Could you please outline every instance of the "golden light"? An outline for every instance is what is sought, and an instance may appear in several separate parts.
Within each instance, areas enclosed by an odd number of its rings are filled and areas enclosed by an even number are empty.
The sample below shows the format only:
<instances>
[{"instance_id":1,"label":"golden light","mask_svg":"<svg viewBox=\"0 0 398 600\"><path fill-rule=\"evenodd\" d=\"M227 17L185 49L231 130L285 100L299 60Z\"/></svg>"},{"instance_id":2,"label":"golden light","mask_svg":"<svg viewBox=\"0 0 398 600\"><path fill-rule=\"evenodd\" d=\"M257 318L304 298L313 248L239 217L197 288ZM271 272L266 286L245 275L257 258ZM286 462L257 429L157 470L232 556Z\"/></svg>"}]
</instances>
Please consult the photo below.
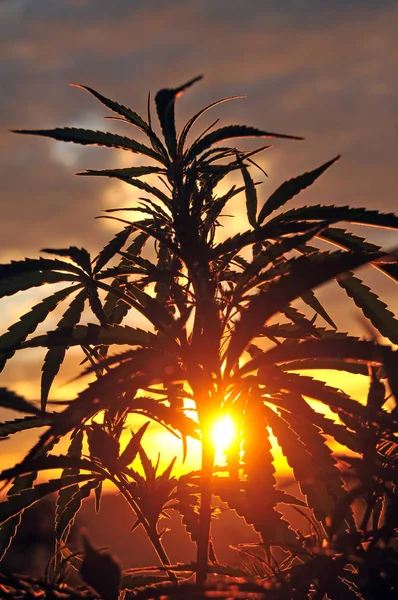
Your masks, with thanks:
<instances>
[{"instance_id":1,"label":"golden light","mask_svg":"<svg viewBox=\"0 0 398 600\"><path fill-rule=\"evenodd\" d=\"M216 451L223 453L229 448L236 438L237 434L237 428L235 422L230 415L225 415L217 420L213 425L211 435Z\"/></svg>"}]
</instances>

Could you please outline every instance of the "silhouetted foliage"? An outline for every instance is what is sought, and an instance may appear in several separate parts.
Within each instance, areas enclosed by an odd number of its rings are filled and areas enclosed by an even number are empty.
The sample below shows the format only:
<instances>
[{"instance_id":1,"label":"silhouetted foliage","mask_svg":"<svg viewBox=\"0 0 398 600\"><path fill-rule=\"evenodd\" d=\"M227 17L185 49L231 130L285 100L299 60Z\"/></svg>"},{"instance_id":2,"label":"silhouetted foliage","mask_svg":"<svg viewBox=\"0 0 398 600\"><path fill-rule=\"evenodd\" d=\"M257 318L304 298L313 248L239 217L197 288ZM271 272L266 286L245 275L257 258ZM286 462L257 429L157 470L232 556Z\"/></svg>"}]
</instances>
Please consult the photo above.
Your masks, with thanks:
<instances>
[{"instance_id":1,"label":"silhouetted foliage","mask_svg":"<svg viewBox=\"0 0 398 600\"><path fill-rule=\"evenodd\" d=\"M227 597L291 598L395 598L397 593L397 548L398 508L396 455L398 426L396 400L398 391L396 351L392 347L341 332L312 290L334 280L362 311L376 332L397 344L398 322L391 311L352 271L365 264L398 281L397 257L336 224L341 223L398 229L398 216L350 206L306 206L285 210L285 206L336 162L338 157L281 185L260 207L257 182L253 179L254 156L268 147L243 152L228 142L234 138L301 138L239 125L209 127L188 145L192 127L204 112L230 97L212 104L192 117L177 136L175 121L175 99L199 77L178 88L159 91L155 102L164 142L152 127L148 101L148 120L90 88L81 86L146 138L145 143L122 135L72 128L18 132L74 143L110 147L145 156L151 164L78 173L118 179L145 194L132 208L112 209L107 216L124 226L94 258L81 248L43 249L46 256L0 265L0 297L48 284L64 284L0 336L1 365L25 348L45 348L40 407L2 388L0 404L24 415L0 425L3 439L18 431L46 426L45 432L21 462L0 475L10 485L7 500L0 504L1 552L6 553L25 509L49 494L58 492L55 526L57 540L53 567L42 582L7 579L0 581L3 590L60 587L67 563L75 564L92 592L64 590L72 598L98 594L106 600L117 599L118 589L129 589L125 598L200 597L216 588ZM157 566L121 573L118 563L86 542L82 557L73 556L67 546L71 526L84 499L94 494L99 507L103 481L110 481L127 502L136 518L133 528L143 526L160 559ZM257 546L240 546L241 568L219 564L211 535L215 496L240 515L260 535ZM201 440L202 462L199 472L174 474L174 458L163 472L148 456L145 442L148 423L153 421L181 439L184 456L189 436ZM79 346L91 383L59 413L47 410L51 387L69 348ZM172 565L163 546L163 519L176 510L197 548L196 563ZM366 406L312 375L318 369L368 375L370 384ZM236 194L244 195L249 228L223 240L217 236L226 205ZM213 422L228 413L237 423L237 438L226 454L226 466L214 465ZM277 487L271 434L277 439L302 494L296 496ZM34 337L36 329L61 303L68 303L56 329ZM125 448L120 447L121 436L135 413L149 420L132 434ZM286 504L306 517L308 531L296 530L282 510ZM236 171L243 185L221 191L220 184ZM36 483L37 474L61 468L60 478ZM138 313L148 322L146 330L123 323ZM70 436L67 455L51 454L58 441ZM80 324L84 310L90 310L95 324ZM340 458L331 451L330 441L345 447ZM119 210L138 214L131 221L117 216ZM340 249L324 250L325 243ZM195 585L187 581L194 573Z\"/></svg>"}]
</instances>

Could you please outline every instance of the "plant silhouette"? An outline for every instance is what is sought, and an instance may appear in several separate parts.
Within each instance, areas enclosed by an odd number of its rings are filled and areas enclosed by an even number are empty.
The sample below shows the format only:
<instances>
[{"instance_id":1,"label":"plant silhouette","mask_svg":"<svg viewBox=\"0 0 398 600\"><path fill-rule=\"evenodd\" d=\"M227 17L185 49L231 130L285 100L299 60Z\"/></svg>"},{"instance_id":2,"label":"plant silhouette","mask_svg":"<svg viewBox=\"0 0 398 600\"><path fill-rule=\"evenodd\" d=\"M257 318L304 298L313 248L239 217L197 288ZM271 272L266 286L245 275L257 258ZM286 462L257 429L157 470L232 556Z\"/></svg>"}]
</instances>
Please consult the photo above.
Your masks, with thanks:
<instances>
[{"instance_id":1,"label":"plant silhouette","mask_svg":"<svg viewBox=\"0 0 398 600\"><path fill-rule=\"evenodd\" d=\"M148 158L148 165L83 172L78 175L116 178L144 194L133 207L108 210L108 217L123 227L94 258L84 248L43 249L43 257L0 265L1 298L42 285L65 284L26 313L0 337L0 366L27 347L47 349L42 369L40 408L4 387L0 394L0 406L20 412L24 416L0 424L2 438L33 428L46 428L28 454L14 467L3 471L1 479L10 484L7 499L0 504L0 542L2 555L11 544L24 510L48 494L58 493L55 525L57 540L51 585L58 590L65 564L74 560L67 546L71 526L84 499L94 494L99 507L103 482L108 479L127 501L136 519L134 527L143 526L159 558L155 579L150 566L137 576L132 572L122 574L109 555L102 555L87 542L82 566L92 560L110 573L111 586L93 585L93 568L84 581L105 598L117 598L118 589L130 589L130 597L187 597L212 584L211 574L220 574L226 598L231 596L230 584L241 594L254 593L253 597L312 598L373 598L379 589L385 599L396 593L397 473L396 469L397 395L396 353L393 347L338 331L333 319L312 290L332 280L364 314L377 333L398 344L398 321L386 306L353 271L366 264L398 282L398 259L338 223L398 229L398 217L373 210L332 205L284 207L335 163L339 157L282 184L265 202L258 201L255 156L270 146L243 152L229 142L236 138L300 138L241 125L217 127L217 120L190 143L193 127L205 112L232 97L214 102L193 116L176 135L175 99L201 78L195 78L182 86L157 92L155 102L162 138L152 126L149 97L147 119L90 88L80 85L128 125L133 125L145 142L112 133L73 128L15 131L74 143L120 149ZM256 549L240 547L242 569L219 564L211 535L214 497L239 514L260 536ZM145 441L150 422L156 422L181 439L184 456L189 436L201 440L201 470L176 476L173 460L163 472L148 456ZM81 347L86 373L95 378L61 413L48 410L48 396L69 347ZM196 563L172 565L162 542L163 520L170 511L178 511L197 549ZM312 375L318 368L367 375L371 385L366 406ZM223 240L216 235L229 201L239 194L245 203L249 228ZM216 421L227 414L236 422L237 437L226 453L226 466L216 465L212 429ZM291 495L277 486L271 434L277 439L302 494ZM295 529L279 509L283 503L305 514L314 534L309 536ZM61 303L68 304L56 329L33 337L37 328ZM132 433L124 450L119 442L132 414L144 415L149 421ZM36 483L37 474L53 469L63 470L59 478ZM68 435L71 441L66 455L54 454L55 444ZM147 329L122 323L138 314L147 321ZM330 440L345 448L344 463L330 451ZM220 192L231 173L241 177L241 184ZM93 324L80 324L84 309L91 311ZM4 580L0 585L17 590L19 580ZM119 211L131 211L131 220L117 216ZM352 505L361 498L362 504L354 516ZM195 585L186 579L194 573Z\"/></svg>"}]
</instances>

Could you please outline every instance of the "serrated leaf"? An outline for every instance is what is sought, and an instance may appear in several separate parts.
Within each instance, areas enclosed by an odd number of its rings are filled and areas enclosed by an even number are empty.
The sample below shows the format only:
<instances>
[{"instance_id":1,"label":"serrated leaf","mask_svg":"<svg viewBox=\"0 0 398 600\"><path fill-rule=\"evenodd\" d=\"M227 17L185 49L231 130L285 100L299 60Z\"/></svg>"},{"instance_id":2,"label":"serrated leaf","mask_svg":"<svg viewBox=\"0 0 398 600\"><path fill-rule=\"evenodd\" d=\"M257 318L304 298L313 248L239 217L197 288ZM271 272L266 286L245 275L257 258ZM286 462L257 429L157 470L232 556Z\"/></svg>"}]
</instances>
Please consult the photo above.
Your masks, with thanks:
<instances>
[{"instance_id":1,"label":"serrated leaf","mask_svg":"<svg viewBox=\"0 0 398 600\"><path fill-rule=\"evenodd\" d=\"M178 482L176 494L177 498L177 503L174 508L179 512L182 518L182 522L192 541L196 543L198 542L199 534L199 503L197 495L192 492L192 488L186 485L181 480Z\"/></svg>"},{"instance_id":2,"label":"serrated leaf","mask_svg":"<svg viewBox=\"0 0 398 600\"><path fill-rule=\"evenodd\" d=\"M0 373L3 369L7 360L14 355L14 350L26 339L28 335L34 332L40 323L44 321L47 317L65 298L78 289L79 286L73 286L59 291L37 304L27 313L22 316L19 321L11 326L8 331L0 337Z\"/></svg>"},{"instance_id":3,"label":"serrated leaf","mask_svg":"<svg viewBox=\"0 0 398 600\"><path fill-rule=\"evenodd\" d=\"M175 99L179 96L187 89L203 77L199 76L192 79L178 88L172 89L162 89L156 94L155 99L156 109L168 151L171 157L175 157L177 148L177 137L175 125Z\"/></svg>"},{"instance_id":4,"label":"serrated leaf","mask_svg":"<svg viewBox=\"0 0 398 600\"><path fill-rule=\"evenodd\" d=\"M148 422L141 426L136 433L132 432L132 436L123 452L120 456L118 460L118 468L122 469L133 463L134 460L138 453L142 438L150 423Z\"/></svg>"},{"instance_id":5,"label":"serrated leaf","mask_svg":"<svg viewBox=\"0 0 398 600\"><path fill-rule=\"evenodd\" d=\"M66 351L66 347L59 346L50 348L46 354L42 367L41 388L41 408L43 412L45 411L48 395L53 381L57 374L65 356ZM87 297L87 292L84 288L73 300L61 319L58 324L58 330L65 331L70 331L80 319L84 308L85 301Z\"/></svg>"},{"instance_id":6,"label":"serrated leaf","mask_svg":"<svg viewBox=\"0 0 398 600\"><path fill-rule=\"evenodd\" d=\"M248 168L242 163L240 167L245 185L246 203L247 217L250 224L253 228L257 228L257 195L253 179L251 177Z\"/></svg>"},{"instance_id":7,"label":"serrated leaf","mask_svg":"<svg viewBox=\"0 0 398 600\"><path fill-rule=\"evenodd\" d=\"M348 448L354 452L360 452L360 445L357 437L355 433L349 430L344 426L328 418L323 414L314 410L304 399L299 393L282 393L280 400L274 396L272 401L274 405L295 415L301 417L311 424L316 426L326 435L330 437L338 443ZM264 400L267 401L265 396Z\"/></svg>"},{"instance_id":8,"label":"serrated leaf","mask_svg":"<svg viewBox=\"0 0 398 600\"><path fill-rule=\"evenodd\" d=\"M12 130L13 133L42 136L51 138L60 141L76 143L82 145L90 145L121 149L144 155L159 161L161 158L159 154L145 145L127 137L107 132L89 130L81 128L74 128L66 127L64 128L57 128L49 130Z\"/></svg>"},{"instance_id":9,"label":"serrated leaf","mask_svg":"<svg viewBox=\"0 0 398 600\"><path fill-rule=\"evenodd\" d=\"M258 224L260 224L275 210L281 207L304 189L310 186L321 174L338 160L341 156L338 156L333 159L325 163L312 171L308 172L284 182L268 199L260 211L258 219Z\"/></svg>"},{"instance_id":10,"label":"serrated leaf","mask_svg":"<svg viewBox=\"0 0 398 600\"><path fill-rule=\"evenodd\" d=\"M253 127L249 127L242 125L230 125L214 131L192 144L185 154L185 160L188 162L192 161L195 157L212 146L214 144L228 139L248 137L269 137L289 139L302 140L303 138L295 136L268 132Z\"/></svg>"},{"instance_id":11,"label":"serrated leaf","mask_svg":"<svg viewBox=\"0 0 398 600\"><path fill-rule=\"evenodd\" d=\"M86 288L90 307L94 315L95 315L102 326L107 326L106 317L104 312L101 300L99 295L97 286L94 280L87 279L86 282Z\"/></svg>"},{"instance_id":12,"label":"serrated leaf","mask_svg":"<svg viewBox=\"0 0 398 600\"><path fill-rule=\"evenodd\" d=\"M91 471L96 475L105 473L101 467L87 459L82 459L77 456L69 456L61 455L57 456L53 455L49 455L30 459L25 459L20 463L13 467L6 469L0 473L0 480L10 480L20 475L37 471L42 471L52 469L64 469L73 470L73 474L77 474L77 470L81 469Z\"/></svg>"},{"instance_id":13,"label":"serrated leaf","mask_svg":"<svg viewBox=\"0 0 398 600\"><path fill-rule=\"evenodd\" d=\"M370 321L380 334L389 339L394 344L398 344L398 321L392 312L388 309L386 304L380 300L376 294L371 291L369 287L364 284L361 279L357 278L351 273L347 273L337 278L338 283L346 292L349 297L353 299L357 307L361 309L363 313Z\"/></svg>"},{"instance_id":14,"label":"serrated leaf","mask_svg":"<svg viewBox=\"0 0 398 600\"><path fill-rule=\"evenodd\" d=\"M13 410L19 412L37 415L40 413L39 409L34 405L19 395L6 388L0 388L0 407Z\"/></svg>"},{"instance_id":15,"label":"serrated leaf","mask_svg":"<svg viewBox=\"0 0 398 600\"><path fill-rule=\"evenodd\" d=\"M4 523L44 497L59 490L93 478L92 474L88 475L84 475L72 476L50 481L46 483L39 484L30 489L23 490L17 494L14 495L7 500L0 503L0 523Z\"/></svg>"},{"instance_id":16,"label":"serrated leaf","mask_svg":"<svg viewBox=\"0 0 398 600\"><path fill-rule=\"evenodd\" d=\"M242 263L243 270L237 282L237 289L241 288L245 291L257 287L260 282L259 277L261 272L268 266L273 263L277 263L281 259L287 254L312 238L321 230L324 228L325 224L321 224L303 233L284 238L282 238L273 244L267 244L265 250L258 252L254 257L251 263L246 264ZM244 285L248 282L253 282L248 286ZM238 260L237 256L234 260Z\"/></svg>"},{"instance_id":17,"label":"serrated leaf","mask_svg":"<svg viewBox=\"0 0 398 600\"><path fill-rule=\"evenodd\" d=\"M130 123L137 127L142 131L150 138L154 148L160 151L163 156L167 155L161 142L151 128L150 124L146 123L135 111L112 100L107 98L90 87L77 84L70 84L73 86L86 90L97 98L101 103L114 112L120 115Z\"/></svg>"},{"instance_id":18,"label":"serrated leaf","mask_svg":"<svg viewBox=\"0 0 398 600\"><path fill-rule=\"evenodd\" d=\"M376 258L374 254L340 252L328 253L321 253L301 258L289 260L290 272L281 276L278 280L271 283L266 291L262 291L251 300L249 306L243 313L232 335L230 344L227 353L228 361L227 368L231 368L245 348L254 337L259 334L259 331L273 315L280 311L288 304L308 290L325 283L343 272L367 263Z\"/></svg>"},{"instance_id":19,"label":"serrated leaf","mask_svg":"<svg viewBox=\"0 0 398 600\"><path fill-rule=\"evenodd\" d=\"M64 249L57 249L45 248L40 251L43 252L69 258L75 262L79 266L87 273L90 274L91 272L91 260L90 255L86 249L82 248L78 248L74 246Z\"/></svg>"},{"instance_id":20,"label":"serrated leaf","mask_svg":"<svg viewBox=\"0 0 398 600\"><path fill-rule=\"evenodd\" d=\"M312 290L309 290L301 296L302 300L311 308L325 320L329 325L335 329L337 329L336 325L328 313L318 299Z\"/></svg>"},{"instance_id":21,"label":"serrated leaf","mask_svg":"<svg viewBox=\"0 0 398 600\"><path fill-rule=\"evenodd\" d=\"M18 514L4 523L0 526L0 560L2 560L10 546L19 526L21 522L21 514ZM7 498L12 498L13 495L17 495L23 490L30 489L35 481L37 474L33 473L23 476L16 477L10 489L7 494Z\"/></svg>"},{"instance_id":22,"label":"serrated leaf","mask_svg":"<svg viewBox=\"0 0 398 600\"><path fill-rule=\"evenodd\" d=\"M293 393L298 393L304 396L320 401L329 406L332 410L337 411L343 410L349 414L353 414L366 419L367 413L363 406L342 391L326 384L322 381L304 375L300 375L296 373L286 373L276 368L275 364L259 368L258 377L260 382L266 385L274 387Z\"/></svg>"},{"instance_id":23,"label":"serrated leaf","mask_svg":"<svg viewBox=\"0 0 398 600\"><path fill-rule=\"evenodd\" d=\"M376 252L381 250L381 247L368 241L361 237L343 229L335 228L331 227L319 234L319 238L327 241L342 248L351 250L368 251ZM391 264L370 263L373 268L374 267L388 276L393 280L398 282L398 265L393 263Z\"/></svg>"},{"instance_id":24,"label":"serrated leaf","mask_svg":"<svg viewBox=\"0 0 398 600\"><path fill-rule=\"evenodd\" d=\"M364 208L352 208L348 206L320 205L315 205L311 206L306 206L291 210L273 218L269 223L291 220L297 221L324 220L330 219L335 222L342 221L347 221L356 224L361 224L370 225L392 229L398 229L398 216L392 213L381 213L375 210L368 210Z\"/></svg>"},{"instance_id":25,"label":"serrated leaf","mask_svg":"<svg viewBox=\"0 0 398 600\"><path fill-rule=\"evenodd\" d=\"M78 267L70 263L56 259L50 259L41 257L37 259L32 259L26 258L20 261L12 261L8 264L0 264L0 280L19 275L45 271L63 271L75 273L78 275L82 272Z\"/></svg>"},{"instance_id":26,"label":"serrated leaf","mask_svg":"<svg viewBox=\"0 0 398 600\"><path fill-rule=\"evenodd\" d=\"M77 513L81 507L83 500L89 496L92 490L98 486L98 479L94 479L84 484L76 490L74 492L56 523L56 535L58 543L66 543L71 528L75 521Z\"/></svg>"},{"instance_id":27,"label":"serrated leaf","mask_svg":"<svg viewBox=\"0 0 398 600\"><path fill-rule=\"evenodd\" d=\"M243 452L244 470L247 476L245 494L238 493L237 498L229 497L228 504L236 510L249 523L260 533L264 544L269 544L294 547L297 543L296 535L276 508L276 488L275 470L267 426L268 424L264 416L262 399L250 396L246 405L243 423Z\"/></svg>"},{"instance_id":28,"label":"serrated leaf","mask_svg":"<svg viewBox=\"0 0 398 600\"><path fill-rule=\"evenodd\" d=\"M146 175L155 174L165 174L166 170L158 167L150 166L141 166L139 167L132 167L116 169L88 170L82 172L78 172L77 175L82 176L102 176L118 178L134 178Z\"/></svg>"},{"instance_id":29,"label":"serrated leaf","mask_svg":"<svg viewBox=\"0 0 398 600\"><path fill-rule=\"evenodd\" d=\"M287 421L268 407L264 406L264 413L273 433L277 439L285 457L292 468L296 479L303 494L307 499L308 505L312 508L317 519L323 521L331 514L335 507L335 503L329 491L324 479L320 475L318 464L313 458L307 450L306 445L302 443L296 433L292 430Z\"/></svg>"},{"instance_id":30,"label":"serrated leaf","mask_svg":"<svg viewBox=\"0 0 398 600\"><path fill-rule=\"evenodd\" d=\"M310 359L314 360L314 365L317 360L320 368L323 368L323 360L336 360L381 365L386 356L391 357L391 362L396 361L396 352L389 347L380 345L370 341L359 340L357 337L345 337L344 339L332 338L321 340L305 340L296 344L285 343L273 348L269 351L265 352L241 367L240 372L242 374L249 372L263 364L287 363L284 368L289 368L287 365L294 361L298 361Z\"/></svg>"},{"instance_id":31,"label":"serrated leaf","mask_svg":"<svg viewBox=\"0 0 398 600\"><path fill-rule=\"evenodd\" d=\"M107 432L104 427L96 423L92 423L91 426L86 429L90 453L91 457L100 459L99 460L106 468L115 469L117 464L119 453L119 443L118 439Z\"/></svg>"},{"instance_id":32,"label":"serrated leaf","mask_svg":"<svg viewBox=\"0 0 398 600\"><path fill-rule=\"evenodd\" d=\"M297 233L304 233L313 230L315 223L307 222L295 222L292 220L287 222L271 222L256 228L255 230L251 229L227 239L213 247L212 254L214 258L218 258L223 255L231 253L229 260L232 260L233 256L249 245L274 239L282 238L281 236Z\"/></svg>"},{"instance_id":33,"label":"serrated leaf","mask_svg":"<svg viewBox=\"0 0 398 600\"><path fill-rule=\"evenodd\" d=\"M47 414L38 417L34 416L30 416L16 419L0 423L0 438L8 438L8 436L18 432L45 426L51 424L52 420L52 416Z\"/></svg>"},{"instance_id":34,"label":"serrated leaf","mask_svg":"<svg viewBox=\"0 0 398 600\"><path fill-rule=\"evenodd\" d=\"M68 273L45 271L37 271L35 272L28 272L9 276L0 280L0 298L12 295L18 292L46 284L59 283L68 281L71 282L76 282L78 276Z\"/></svg>"},{"instance_id":35,"label":"serrated leaf","mask_svg":"<svg viewBox=\"0 0 398 600\"><path fill-rule=\"evenodd\" d=\"M64 510L74 494L79 490L78 483L65 489L61 489L58 493L55 511L55 527L56 529L61 520ZM72 438L69 446L67 456L70 458L80 460L83 448L83 439L84 435L83 430L78 430ZM61 478L80 474L80 466L75 464L63 469ZM69 528L64 537L65 543L69 534L70 529ZM57 536L57 550L61 549L58 546L61 539Z\"/></svg>"},{"instance_id":36,"label":"serrated leaf","mask_svg":"<svg viewBox=\"0 0 398 600\"><path fill-rule=\"evenodd\" d=\"M127 326L111 325L104 327L94 324L87 325L76 325L72 331L68 328L59 328L44 335L35 337L21 345L22 348L45 347L65 347L95 345L107 345L117 344L135 346L137 345L150 347L155 341L155 336L151 333L141 329Z\"/></svg>"},{"instance_id":37,"label":"serrated leaf","mask_svg":"<svg viewBox=\"0 0 398 600\"><path fill-rule=\"evenodd\" d=\"M321 429L316 425L301 415L296 413L281 411L281 415L295 432L306 447L306 451L311 455L314 461L318 465L319 469L322 474L322 478L325 482L329 493L335 501L341 497L345 496L346 492L344 488L340 470L337 467L337 461L333 456L332 452L321 433ZM351 522L354 522L351 513Z\"/></svg>"},{"instance_id":38,"label":"serrated leaf","mask_svg":"<svg viewBox=\"0 0 398 600\"><path fill-rule=\"evenodd\" d=\"M118 232L99 254L96 259L95 264L94 273L98 273L121 249L126 243L134 228L131 226L126 226L122 231Z\"/></svg>"},{"instance_id":39,"label":"serrated leaf","mask_svg":"<svg viewBox=\"0 0 398 600\"><path fill-rule=\"evenodd\" d=\"M175 431L180 432L183 437L193 437L194 439L198 439L198 423L186 415L182 411L177 409L172 406L167 406L152 398L141 396L134 400L129 411L142 414L164 425L169 426Z\"/></svg>"}]
</instances>

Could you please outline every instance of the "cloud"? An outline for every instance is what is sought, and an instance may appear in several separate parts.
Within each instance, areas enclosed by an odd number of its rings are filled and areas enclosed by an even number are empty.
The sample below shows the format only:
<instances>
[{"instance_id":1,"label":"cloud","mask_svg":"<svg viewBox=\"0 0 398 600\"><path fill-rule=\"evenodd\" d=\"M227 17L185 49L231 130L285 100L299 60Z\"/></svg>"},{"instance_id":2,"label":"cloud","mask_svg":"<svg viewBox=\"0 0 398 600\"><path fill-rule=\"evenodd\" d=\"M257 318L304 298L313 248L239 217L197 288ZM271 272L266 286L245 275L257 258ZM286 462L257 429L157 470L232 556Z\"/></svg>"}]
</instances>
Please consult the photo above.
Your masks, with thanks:
<instances>
[{"instance_id":1,"label":"cloud","mask_svg":"<svg viewBox=\"0 0 398 600\"><path fill-rule=\"evenodd\" d=\"M207 103L226 95L246 92L247 100L226 104L203 119L202 128L219 115L222 123L241 122L282 132L306 135L306 142L279 142L259 160L269 174L258 194L263 201L283 180L312 168L341 152L344 158L298 199L298 203L348 203L388 211L396 208L397 123L398 9L395 2L362 1L322 3L313 0L280 2L259 0L244 2L199 0L195 2L104 0L0 2L0 78L2 93L0 104L0 242L1 262L36 254L43 247L87 246L94 254L113 232L100 221L93 221L102 209L132 200L130 188L102 179L73 177L75 170L134 165L136 157L127 153L58 144L49 140L12 135L9 128L43 128L67 125L87 126L135 135L134 130L100 118L109 112L85 92L66 86L70 82L87 84L145 115L147 91L177 85L201 72L207 77L178 101L179 123ZM243 221L225 219L225 234L234 230ZM236 213L243 216L244 200L235 199ZM393 247L397 238L392 235L378 238Z\"/></svg>"}]
</instances>

